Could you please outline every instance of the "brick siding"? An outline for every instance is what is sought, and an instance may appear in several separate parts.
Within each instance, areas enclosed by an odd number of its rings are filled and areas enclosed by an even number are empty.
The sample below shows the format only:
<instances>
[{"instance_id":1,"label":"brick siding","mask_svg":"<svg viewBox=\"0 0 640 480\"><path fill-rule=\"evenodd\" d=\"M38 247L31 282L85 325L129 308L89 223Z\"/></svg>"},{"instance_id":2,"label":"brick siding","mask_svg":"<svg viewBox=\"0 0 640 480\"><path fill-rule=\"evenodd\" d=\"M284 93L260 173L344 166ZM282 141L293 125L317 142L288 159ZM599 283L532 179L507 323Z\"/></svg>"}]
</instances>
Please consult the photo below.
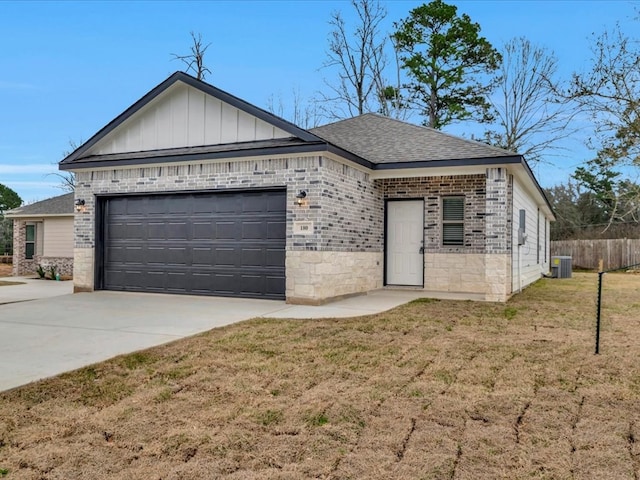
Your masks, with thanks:
<instances>
[{"instance_id":1,"label":"brick siding","mask_svg":"<svg viewBox=\"0 0 640 480\"><path fill-rule=\"evenodd\" d=\"M485 175L461 175L457 176L422 177L378 180L384 199L421 198L425 200L425 253L485 253L485 217L486 211L485 192L486 186ZM460 195L465 197L464 220L464 245L459 247L443 246L441 238L441 220L442 196Z\"/></svg>"},{"instance_id":2,"label":"brick siding","mask_svg":"<svg viewBox=\"0 0 640 480\"><path fill-rule=\"evenodd\" d=\"M25 258L26 220L14 219L13 239L14 251L12 273L15 276L35 275L36 264L34 260Z\"/></svg>"},{"instance_id":3,"label":"brick siding","mask_svg":"<svg viewBox=\"0 0 640 480\"><path fill-rule=\"evenodd\" d=\"M196 191L200 190L255 189L270 187L287 188L287 250L352 251L381 251L383 246L382 219L382 200L368 174L325 157L314 156L310 157L283 158L170 166L162 166L82 172L77 173L76 198L85 199L85 211L75 216L75 248L93 248L95 244L94 227L95 195L103 195L129 193ZM314 221L314 231L310 236L293 235L292 226L294 221ZM307 192L304 206L296 206L294 197L301 189Z\"/></svg>"}]
</instances>

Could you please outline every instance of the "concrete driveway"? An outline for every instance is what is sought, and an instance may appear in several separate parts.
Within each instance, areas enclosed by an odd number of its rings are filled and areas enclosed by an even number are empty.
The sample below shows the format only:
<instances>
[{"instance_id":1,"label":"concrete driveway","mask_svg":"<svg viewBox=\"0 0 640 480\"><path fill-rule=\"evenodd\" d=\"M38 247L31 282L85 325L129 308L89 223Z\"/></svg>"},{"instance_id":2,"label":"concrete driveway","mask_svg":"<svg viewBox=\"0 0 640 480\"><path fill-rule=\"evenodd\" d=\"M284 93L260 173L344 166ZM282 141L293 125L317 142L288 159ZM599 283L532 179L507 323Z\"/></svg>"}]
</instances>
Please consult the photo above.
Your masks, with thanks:
<instances>
[{"instance_id":1,"label":"concrete driveway","mask_svg":"<svg viewBox=\"0 0 640 480\"><path fill-rule=\"evenodd\" d=\"M280 318L316 318L356 316L383 311L424 295L424 292L411 291L379 290L370 294L351 298L319 307L287 305L282 301L153 294L124 293L103 291L53 296L53 291L44 292L49 298L0 304L0 391L108 359L115 356L154 346L215 328L255 317ZM41 282L41 288L57 283L69 284L72 282ZM17 287L0 287L0 292ZM5 299L10 297L10 293L4 292Z\"/></svg>"}]
</instances>

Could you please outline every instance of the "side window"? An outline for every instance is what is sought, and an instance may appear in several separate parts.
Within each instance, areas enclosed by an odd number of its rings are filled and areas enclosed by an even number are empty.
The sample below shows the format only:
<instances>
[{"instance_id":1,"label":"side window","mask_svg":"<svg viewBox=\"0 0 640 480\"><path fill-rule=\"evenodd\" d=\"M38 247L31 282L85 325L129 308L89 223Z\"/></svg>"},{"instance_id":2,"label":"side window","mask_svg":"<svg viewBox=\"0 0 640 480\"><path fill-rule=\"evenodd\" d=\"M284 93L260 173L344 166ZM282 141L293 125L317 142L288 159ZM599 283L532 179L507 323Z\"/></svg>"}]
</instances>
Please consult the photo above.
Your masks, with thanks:
<instances>
[{"instance_id":1,"label":"side window","mask_svg":"<svg viewBox=\"0 0 640 480\"><path fill-rule=\"evenodd\" d=\"M460 246L464 245L464 197L460 196L456 197L442 197L442 244L445 246Z\"/></svg>"},{"instance_id":2,"label":"side window","mask_svg":"<svg viewBox=\"0 0 640 480\"><path fill-rule=\"evenodd\" d=\"M36 249L36 224L26 224L25 247L25 259L33 259Z\"/></svg>"}]
</instances>

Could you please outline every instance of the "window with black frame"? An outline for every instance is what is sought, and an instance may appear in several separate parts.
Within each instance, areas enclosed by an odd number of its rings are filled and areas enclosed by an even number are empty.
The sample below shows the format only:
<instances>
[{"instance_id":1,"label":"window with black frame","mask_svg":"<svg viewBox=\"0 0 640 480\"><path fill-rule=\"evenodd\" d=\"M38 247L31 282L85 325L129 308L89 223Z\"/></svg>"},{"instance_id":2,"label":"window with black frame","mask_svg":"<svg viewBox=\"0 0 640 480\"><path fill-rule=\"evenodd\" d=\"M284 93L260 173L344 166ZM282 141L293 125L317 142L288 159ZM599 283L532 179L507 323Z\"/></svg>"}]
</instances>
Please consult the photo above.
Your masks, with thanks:
<instances>
[{"instance_id":1,"label":"window with black frame","mask_svg":"<svg viewBox=\"0 0 640 480\"><path fill-rule=\"evenodd\" d=\"M36 224L27 224L25 228L25 259L33 259L36 249Z\"/></svg>"},{"instance_id":2,"label":"window with black frame","mask_svg":"<svg viewBox=\"0 0 640 480\"><path fill-rule=\"evenodd\" d=\"M443 246L464 246L464 196L442 197L442 242Z\"/></svg>"}]
</instances>

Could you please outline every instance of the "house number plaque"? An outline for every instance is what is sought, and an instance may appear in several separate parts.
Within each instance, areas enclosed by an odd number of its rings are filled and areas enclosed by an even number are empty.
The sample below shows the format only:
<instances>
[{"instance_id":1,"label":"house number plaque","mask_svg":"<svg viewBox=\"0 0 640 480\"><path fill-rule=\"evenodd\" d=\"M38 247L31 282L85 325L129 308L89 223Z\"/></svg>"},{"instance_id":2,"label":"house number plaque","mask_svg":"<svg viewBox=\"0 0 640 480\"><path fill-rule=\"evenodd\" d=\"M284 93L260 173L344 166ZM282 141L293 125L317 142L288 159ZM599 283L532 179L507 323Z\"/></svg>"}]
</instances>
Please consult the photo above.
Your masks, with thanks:
<instances>
[{"instance_id":1,"label":"house number plaque","mask_svg":"<svg viewBox=\"0 0 640 480\"><path fill-rule=\"evenodd\" d=\"M293 235L313 235L314 225L312 221L293 221Z\"/></svg>"}]
</instances>

